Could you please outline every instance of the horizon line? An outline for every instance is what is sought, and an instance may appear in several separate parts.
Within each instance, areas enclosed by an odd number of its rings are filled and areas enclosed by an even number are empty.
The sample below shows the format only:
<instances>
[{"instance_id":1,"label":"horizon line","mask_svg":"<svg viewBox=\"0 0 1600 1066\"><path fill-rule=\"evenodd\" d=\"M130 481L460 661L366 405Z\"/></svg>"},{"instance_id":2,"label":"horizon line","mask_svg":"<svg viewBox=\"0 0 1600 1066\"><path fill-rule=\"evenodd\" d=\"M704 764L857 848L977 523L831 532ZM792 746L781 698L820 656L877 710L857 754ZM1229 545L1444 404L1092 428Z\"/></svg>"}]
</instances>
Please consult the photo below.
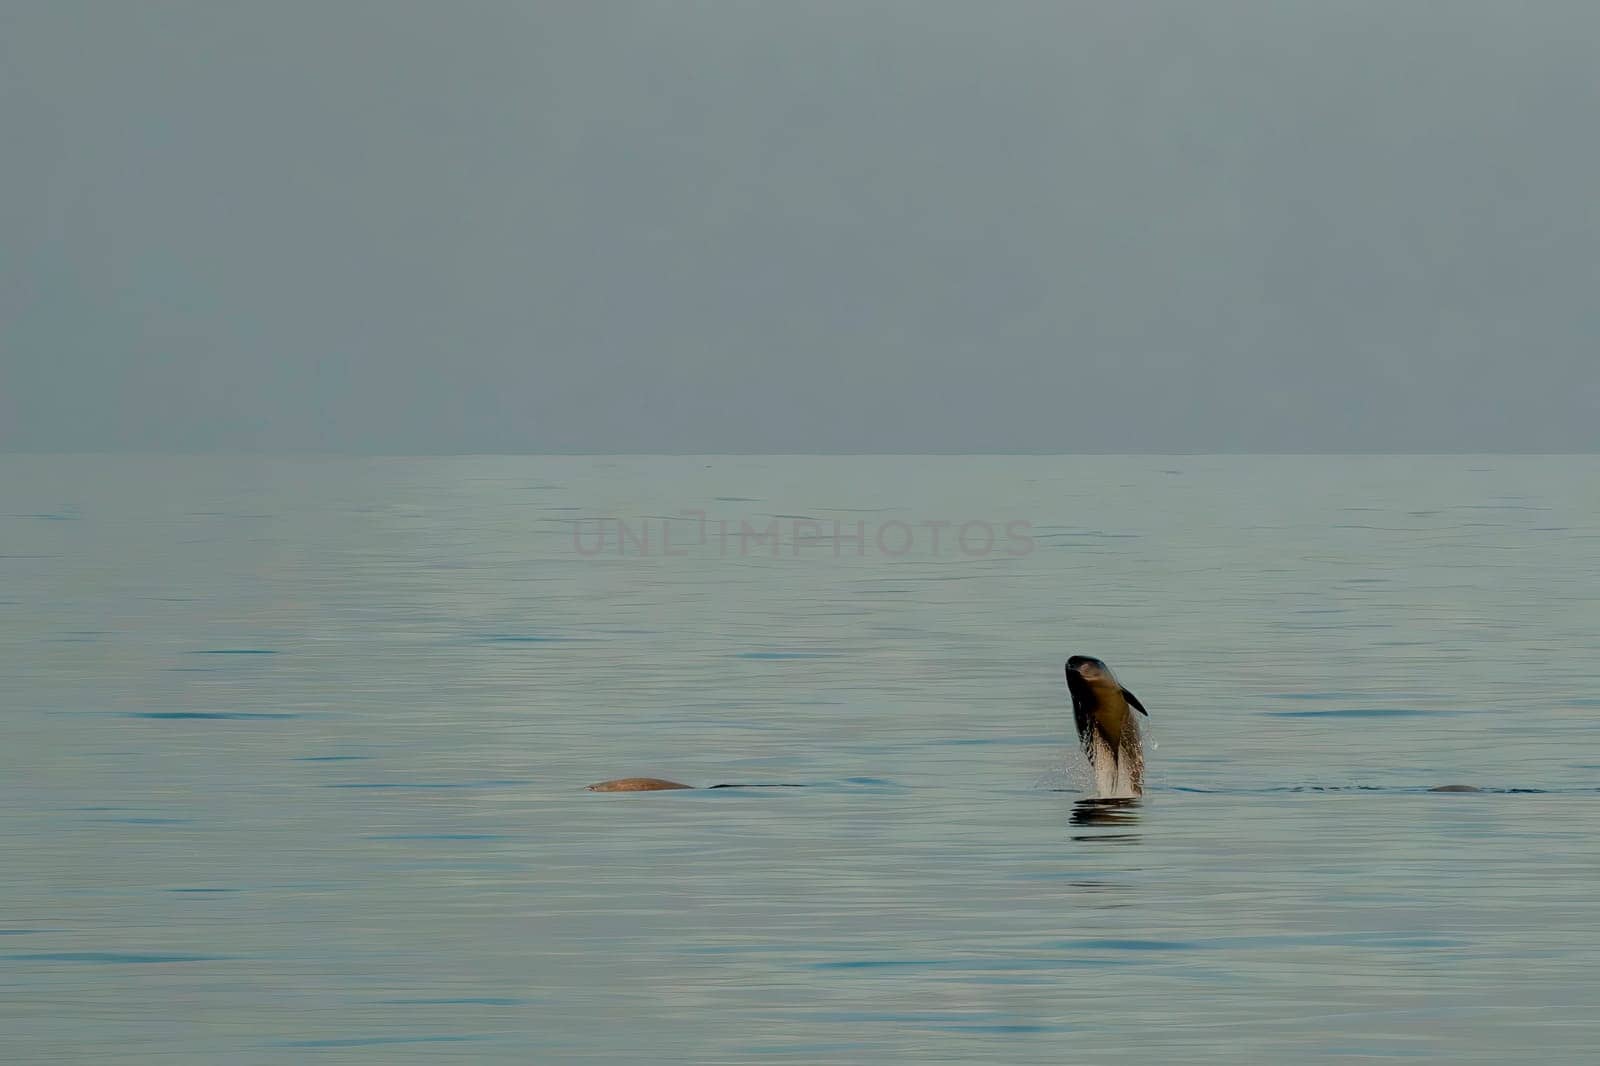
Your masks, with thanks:
<instances>
[{"instance_id":1,"label":"horizon line","mask_svg":"<svg viewBox=\"0 0 1600 1066\"><path fill-rule=\"evenodd\" d=\"M476 451L400 452L315 450L211 450L207 451L131 450L0 450L0 458L44 457L105 458L269 458L388 459L530 458L1001 458L1286 458L1290 457L1355 458L1403 457L1429 458L1514 457L1525 458L1600 457L1600 450L1555 452L1525 451L1075 451L836 451L824 452L776 451L727 452L677 451L646 452L628 451L522 451L510 452Z\"/></svg>"}]
</instances>

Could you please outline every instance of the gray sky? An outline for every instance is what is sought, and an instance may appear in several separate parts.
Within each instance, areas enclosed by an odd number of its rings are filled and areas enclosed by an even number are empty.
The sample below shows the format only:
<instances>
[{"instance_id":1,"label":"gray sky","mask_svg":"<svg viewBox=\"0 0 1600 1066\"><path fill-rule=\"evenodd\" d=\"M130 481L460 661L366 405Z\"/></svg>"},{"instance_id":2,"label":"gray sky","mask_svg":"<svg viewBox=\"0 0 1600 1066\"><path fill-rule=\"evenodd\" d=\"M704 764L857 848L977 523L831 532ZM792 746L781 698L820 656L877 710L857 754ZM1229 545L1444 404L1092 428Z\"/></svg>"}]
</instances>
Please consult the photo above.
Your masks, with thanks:
<instances>
[{"instance_id":1,"label":"gray sky","mask_svg":"<svg viewBox=\"0 0 1600 1066\"><path fill-rule=\"evenodd\" d=\"M319 450L364 452L1597 451L1600 436L1600 4L1533 0L1209 0L909 0L488 2L0 0L0 450Z\"/></svg>"}]
</instances>

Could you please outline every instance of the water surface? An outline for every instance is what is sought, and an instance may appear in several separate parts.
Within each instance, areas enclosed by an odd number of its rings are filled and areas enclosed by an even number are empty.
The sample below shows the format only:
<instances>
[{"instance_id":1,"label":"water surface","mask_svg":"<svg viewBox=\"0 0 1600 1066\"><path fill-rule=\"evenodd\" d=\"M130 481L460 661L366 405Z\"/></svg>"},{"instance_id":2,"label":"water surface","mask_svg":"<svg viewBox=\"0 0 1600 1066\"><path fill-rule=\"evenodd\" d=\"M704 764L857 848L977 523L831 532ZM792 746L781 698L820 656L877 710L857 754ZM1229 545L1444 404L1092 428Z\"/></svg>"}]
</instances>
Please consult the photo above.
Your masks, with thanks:
<instances>
[{"instance_id":1,"label":"water surface","mask_svg":"<svg viewBox=\"0 0 1600 1066\"><path fill-rule=\"evenodd\" d=\"M209 459L0 457L0 841L0 1052L14 1062L790 1061L1243 1062L1411 1060L1588 1062L1596 1042L1600 769L1599 461L1591 458L711 458ZM1151 710L1150 796L1138 807L1085 802L1060 667L1073 651L1104 657ZM626 774L806 787L597 796L582 785ZM1461 782L1487 792L1428 793Z\"/></svg>"}]
</instances>

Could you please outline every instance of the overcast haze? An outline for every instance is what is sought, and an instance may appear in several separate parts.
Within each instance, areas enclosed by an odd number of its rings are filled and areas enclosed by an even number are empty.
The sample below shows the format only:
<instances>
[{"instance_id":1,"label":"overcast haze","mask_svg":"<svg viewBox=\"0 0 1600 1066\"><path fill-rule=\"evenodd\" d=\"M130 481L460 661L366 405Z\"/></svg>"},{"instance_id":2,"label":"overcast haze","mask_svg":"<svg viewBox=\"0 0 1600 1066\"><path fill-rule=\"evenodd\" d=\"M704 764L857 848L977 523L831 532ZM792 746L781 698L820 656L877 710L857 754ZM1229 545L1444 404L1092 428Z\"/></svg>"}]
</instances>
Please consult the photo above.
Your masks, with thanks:
<instances>
[{"instance_id":1,"label":"overcast haze","mask_svg":"<svg viewBox=\"0 0 1600 1066\"><path fill-rule=\"evenodd\" d=\"M336 450L340 452L1596 451L1600 429L1600 4L1582 2L822 2L104 2L0 0L0 450Z\"/></svg>"}]
</instances>

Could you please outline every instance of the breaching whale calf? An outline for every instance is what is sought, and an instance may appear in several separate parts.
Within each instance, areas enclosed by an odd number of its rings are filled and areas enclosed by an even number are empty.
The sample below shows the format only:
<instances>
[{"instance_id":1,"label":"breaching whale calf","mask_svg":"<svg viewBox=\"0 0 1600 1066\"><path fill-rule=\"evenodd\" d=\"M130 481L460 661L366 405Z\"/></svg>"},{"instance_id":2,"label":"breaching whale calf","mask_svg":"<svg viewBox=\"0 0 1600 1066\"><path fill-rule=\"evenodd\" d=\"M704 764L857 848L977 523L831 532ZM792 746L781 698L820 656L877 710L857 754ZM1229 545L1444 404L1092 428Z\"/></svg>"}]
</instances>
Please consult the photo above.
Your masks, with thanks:
<instances>
[{"instance_id":1,"label":"breaching whale calf","mask_svg":"<svg viewBox=\"0 0 1600 1066\"><path fill-rule=\"evenodd\" d=\"M1122 686L1111 670L1103 661L1090 656L1072 655L1065 665L1065 676L1072 702L1075 722L1081 744L1095 774L1097 793L1102 798L1138 796L1142 794L1144 758L1140 729L1132 711L1148 716L1148 712L1133 693Z\"/></svg>"}]
</instances>

